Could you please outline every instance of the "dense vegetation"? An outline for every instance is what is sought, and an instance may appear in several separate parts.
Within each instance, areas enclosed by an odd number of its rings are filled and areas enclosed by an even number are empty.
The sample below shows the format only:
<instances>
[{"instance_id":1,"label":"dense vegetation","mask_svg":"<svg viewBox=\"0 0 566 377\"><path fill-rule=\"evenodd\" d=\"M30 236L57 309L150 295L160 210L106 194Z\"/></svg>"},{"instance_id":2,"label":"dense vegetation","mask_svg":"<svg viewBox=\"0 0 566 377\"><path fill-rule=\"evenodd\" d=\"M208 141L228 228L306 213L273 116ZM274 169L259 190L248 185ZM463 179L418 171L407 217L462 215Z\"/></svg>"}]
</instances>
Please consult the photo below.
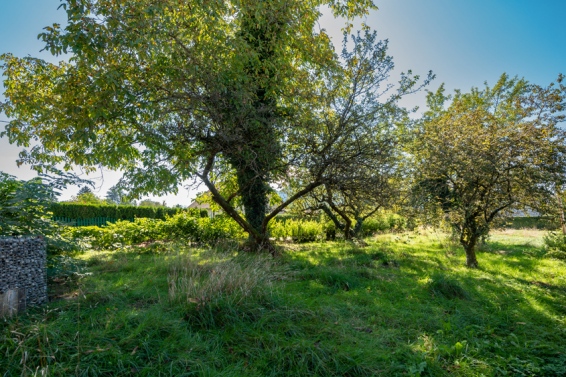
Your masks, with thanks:
<instances>
[{"instance_id":1,"label":"dense vegetation","mask_svg":"<svg viewBox=\"0 0 566 377\"><path fill-rule=\"evenodd\" d=\"M168 216L172 216L181 212L182 208L152 207L145 206L123 205L97 204L86 204L74 203L59 202L50 204L49 209L55 218L80 219L86 219L102 217L109 218L115 220L132 220L135 218L145 218L164 219Z\"/></svg>"},{"instance_id":2,"label":"dense vegetation","mask_svg":"<svg viewBox=\"0 0 566 377\"><path fill-rule=\"evenodd\" d=\"M281 258L237 252L231 243L213 249L188 247L183 244L156 244L113 251L88 252L75 259L63 259L50 274L50 305L29 311L27 315L0 322L0 369L5 377L26 374L99 376L111 374L151 376L164 375L187 376L494 376L556 376L566 374L565 334L566 263L542 257L541 231L508 231L495 234L481 249L482 269L467 269L461 264L463 249L447 242L442 234L434 232L385 235L367 241L369 246L362 248L343 242L290 245L281 251Z\"/></svg>"},{"instance_id":3,"label":"dense vegetation","mask_svg":"<svg viewBox=\"0 0 566 377\"><path fill-rule=\"evenodd\" d=\"M70 54L69 60L56 64L30 57L0 56L6 91L0 110L10 119L0 135L25 148L18 162L30 164L41 176L26 182L0 172L0 236L43 236L48 239L50 303L16 318L0 318L0 375L263 376L497 376L566 376L566 262L566 224L563 205L566 176L566 88L563 75L546 87L503 74L494 85L446 96L443 86L427 95L427 108L421 117L400 105L402 98L426 87L435 76L431 73L423 79L409 72L393 77L394 64L387 47L367 25L354 32L352 21L375 7L374 1L298 0L233 1L70 0L61 2L68 24L48 26L39 37L53 55ZM135 206L133 200L151 194L170 193L196 180L209 190L199 196L219 215L211 218L197 210L173 209L148 199ZM79 177L67 172L77 166L90 173L100 166L124 172L122 180L101 199ZM326 32L315 27L325 5L336 18L345 18L343 49L339 55ZM56 203L57 191L71 183L83 186L71 203ZM103 218L104 226L66 226L53 219ZM549 234L534 230L492 232L506 223L552 230ZM515 214L536 211L541 215L535 220L513 219Z\"/></svg>"}]
</instances>

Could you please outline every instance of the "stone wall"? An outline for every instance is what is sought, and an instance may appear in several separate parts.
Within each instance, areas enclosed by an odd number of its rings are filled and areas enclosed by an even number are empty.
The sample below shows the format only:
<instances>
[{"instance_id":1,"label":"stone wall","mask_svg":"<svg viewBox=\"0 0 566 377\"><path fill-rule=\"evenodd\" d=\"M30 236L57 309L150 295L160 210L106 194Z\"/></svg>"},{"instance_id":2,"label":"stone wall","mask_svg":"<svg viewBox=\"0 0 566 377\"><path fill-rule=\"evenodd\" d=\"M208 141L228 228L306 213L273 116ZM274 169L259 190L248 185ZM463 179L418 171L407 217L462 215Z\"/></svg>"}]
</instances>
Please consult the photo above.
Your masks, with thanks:
<instances>
[{"instance_id":1,"label":"stone wall","mask_svg":"<svg viewBox=\"0 0 566 377\"><path fill-rule=\"evenodd\" d=\"M17 308L16 312L28 306L38 305L47 302L46 256L45 241L40 237L19 237L15 238L0 238L0 304L5 312L12 313L15 308L6 308L10 297L17 297Z\"/></svg>"}]
</instances>

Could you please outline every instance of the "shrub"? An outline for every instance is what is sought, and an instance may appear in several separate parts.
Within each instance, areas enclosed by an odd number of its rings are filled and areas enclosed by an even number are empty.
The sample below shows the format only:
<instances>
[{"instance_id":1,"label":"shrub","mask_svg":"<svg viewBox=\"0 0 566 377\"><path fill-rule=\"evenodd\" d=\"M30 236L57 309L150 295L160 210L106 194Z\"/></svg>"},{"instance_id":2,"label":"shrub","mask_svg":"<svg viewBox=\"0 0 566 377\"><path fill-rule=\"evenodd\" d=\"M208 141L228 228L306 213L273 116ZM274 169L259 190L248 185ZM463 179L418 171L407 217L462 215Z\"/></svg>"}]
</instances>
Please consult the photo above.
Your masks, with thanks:
<instances>
[{"instance_id":1,"label":"shrub","mask_svg":"<svg viewBox=\"0 0 566 377\"><path fill-rule=\"evenodd\" d=\"M559 228L559 225L555 219L548 217L526 217L514 217L510 219L506 219L502 225L507 228L516 229L532 229L551 230L555 230Z\"/></svg>"},{"instance_id":2,"label":"shrub","mask_svg":"<svg viewBox=\"0 0 566 377\"><path fill-rule=\"evenodd\" d=\"M163 220L147 218L136 218L133 222L121 221L102 227L92 226L67 228L66 235L70 237L87 241L92 247L100 249L111 249L153 241L179 239L206 244L212 244L222 239L243 237L243 233L238 226L232 219L222 216L211 218L205 218L193 217L190 213L184 212Z\"/></svg>"},{"instance_id":3,"label":"shrub","mask_svg":"<svg viewBox=\"0 0 566 377\"><path fill-rule=\"evenodd\" d=\"M17 179L13 176L0 172L0 236L39 235L47 236L52 234L54 225L50 220L51 215L48 210L49 204L55 199L55 194L49 185L43 183L41 179L37 178L27 181L22 181Z\"/></svg>"},{"instance_id":4,"label":"shrub","mask_svg":"<svg viewBox=\"0 0 566 377\"><path fill-rule=\"evenodd\" d=\"M297 220L289 219L285 221L275 220L270 225L270 230L271 236L277 239L285 239L290 238L295 242L311 242L323 238L325 231L323 224L316 221Z\"/></svg>"},{"instance_id":5,"label":"shrub","mask_svg":"<svg viewBox=\"0 0 566 377\"><path fill-rule=\"evenodd\" d=\"M566 260L566 235L558 232L549 232L544 238L544 242L547 252L546 256L558 259Z\"/></svg>"},{"instance_id":6,"label":"shrub","mask_svg":"<svg viewBox=\"0 0 566 377\"><path fill-rule=\"evenodd\" d=\"M397 214L389 212L383 212L366 219L362 225L361 236L370 236L377 233L391 231L401 231L407 229L407 219Z\"/></svg>"}]
</instances>

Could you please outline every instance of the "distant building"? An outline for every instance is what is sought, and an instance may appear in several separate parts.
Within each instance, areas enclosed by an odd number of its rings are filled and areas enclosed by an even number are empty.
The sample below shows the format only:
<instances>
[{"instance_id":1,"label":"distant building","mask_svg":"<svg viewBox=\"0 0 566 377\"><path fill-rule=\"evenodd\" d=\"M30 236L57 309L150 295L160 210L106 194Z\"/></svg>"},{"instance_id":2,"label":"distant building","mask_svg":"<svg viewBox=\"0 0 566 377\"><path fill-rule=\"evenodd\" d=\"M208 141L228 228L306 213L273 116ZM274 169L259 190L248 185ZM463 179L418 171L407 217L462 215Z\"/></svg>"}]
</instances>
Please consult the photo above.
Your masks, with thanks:
<instances>
[{"instance_id":1,"label":"distant building","mask_svg":"<svg viewBox=\"0 0 566 377\"><path fill-rule=\"evenodd\" d=\"M190 209L194 209L205 210L208 212L208 216L212 218L213 217L214 217L220 213L219 211L216 212L211 209L210 204L206 203L199 203L195 201L194 201L187 207Z\"/></svg>"}]
</instances>

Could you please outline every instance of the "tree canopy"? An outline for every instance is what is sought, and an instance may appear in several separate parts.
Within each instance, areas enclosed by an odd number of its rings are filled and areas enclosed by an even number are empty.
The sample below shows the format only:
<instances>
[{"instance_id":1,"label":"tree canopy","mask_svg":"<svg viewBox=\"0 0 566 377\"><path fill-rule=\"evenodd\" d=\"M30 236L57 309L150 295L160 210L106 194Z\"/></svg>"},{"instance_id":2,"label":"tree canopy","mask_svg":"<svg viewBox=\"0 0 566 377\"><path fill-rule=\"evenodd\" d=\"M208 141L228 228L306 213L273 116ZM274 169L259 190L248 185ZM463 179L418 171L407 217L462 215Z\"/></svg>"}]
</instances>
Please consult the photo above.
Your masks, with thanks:
<instances>
[{"instance_id":1,"label":"tree canopy","mask_svg":"<svg viewBox=\"0 0 566 377\"><path fill-rule=\"evenodd\" d=\"M525 79L512 78L504 74L493 87L486 86L482 89L474 88L468 93L456 92L449 106L444 108L450 97L445 95L443 87L427 96L429 109L414 136L413 152L415 171L415 195L420 200L421 209L437 210L444 215L452 226L466 252L468 267L478 267L475 248L480 237L487 235L494 219L512 210L522 208L541 208L545 202L554 202L555 189L564 182L566 162L566 133L558 125L565 119L566 89L560 76L557 82L545 87L528 83Z\"/></svg>"},{"instance_id":2,"label":"tree canopy","mask_svg":"<svg viewBox=\"0 0 566 377\"><path fill-rule=\"evenodd\" d=\"M359 130L384 122L386 115L378 117L376 109L393 109L399 97L417 88L417 76L401 75L398 90L378 103L378 97L388 86L378 86L386 81L391 60L374 34L367 30L353 38L354 48L338 57L326 32L316 28L321 6L328 6L335 16L345 17L348 22L375 7L371 0L351 1L328 0L324 1L273 0L265 1L223 1L69 0L62 3L69 21L65 29L54 23L39 36L54 55L71 53L70 61L53 64L32 57L18 58L8 54L2 56L7 100L0 106L11 120L5 132L13 143L31 148L20 155L21 161L41 169L48 165L62 164L67 170L78 164L89 171L100 165L124 171L124 185L132 195L161 194L176 191L179 184L196 176L205 183L215 201L248 232L256 248L268 243L267 222L296 199L358 165L368 140ZM268 198L273 186L288 182L291 177L296 188L291 196L268 213ZM217 177L233 176L232 192L221 192L217 186ZM231 201L236 196L244 206L244 217L235 209Z\"/></svg>"}]
</instances>

